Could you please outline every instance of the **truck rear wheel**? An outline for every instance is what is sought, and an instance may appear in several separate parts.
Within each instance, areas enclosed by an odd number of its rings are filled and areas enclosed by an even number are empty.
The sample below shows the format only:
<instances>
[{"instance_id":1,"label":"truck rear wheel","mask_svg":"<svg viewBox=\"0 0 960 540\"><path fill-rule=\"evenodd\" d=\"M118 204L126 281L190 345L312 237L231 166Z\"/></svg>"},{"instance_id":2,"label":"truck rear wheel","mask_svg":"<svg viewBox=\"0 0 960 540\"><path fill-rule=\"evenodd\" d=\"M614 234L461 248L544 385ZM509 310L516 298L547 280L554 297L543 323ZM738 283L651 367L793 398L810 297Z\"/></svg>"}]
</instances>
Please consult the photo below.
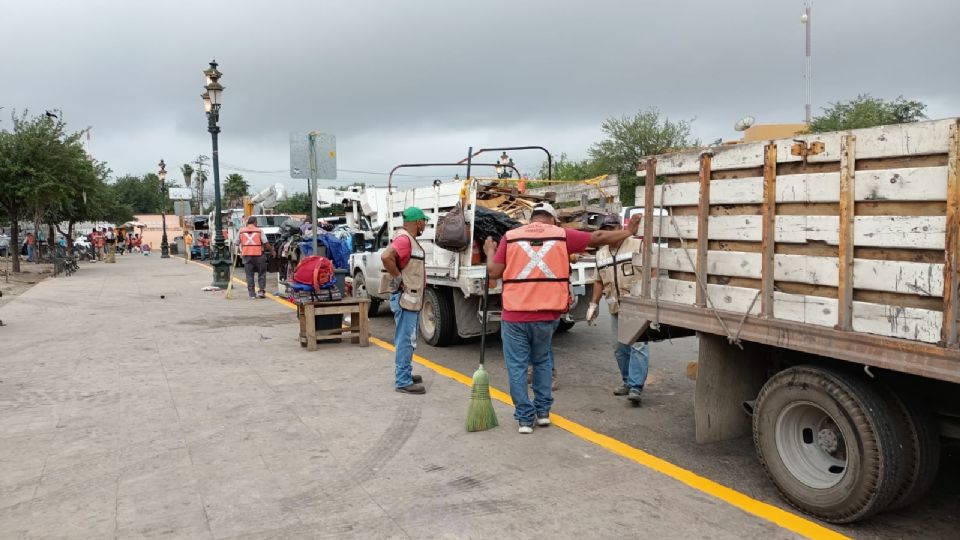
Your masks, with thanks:
<instances>
[{"instance_id":1,"label":"truck rear wheel","mask_svg":"<svg viewBox=\"0 0 960 540\"><path fill-rule=\"evenodd\" d=\"M927 409L911 396L901 396L887 386L886 391L888 400L898 418L896 425L898 429L897 439L903 442L903 476L900 487L887 509L894 510L906 507L917 501L927 492L934 482L938 472L941 448L939 433L934 418Z\"/></svg>"},{"instance_id":2,"label":"truck rear wheel","mask_svg":"<svg viewBox=\"0 0 960 540\"><path fill-rule=\"evenodd\" d=\"M753 423L754 441L759 458L771 480L786 499L801 510L832 523L850 523L881 511L891 502L902 482L900 463L902 448L897 440L893 415L886 400L869 382L835 371L813 366L796 366L775 374L762 388L756 402Z\"/></svg>"},{"instance_id":3,"label":"truck rear wheel","mask_svg":"<svg viewBox=\"0 0 960 540\"><path fill-rule=\"evenodd\" d=\"M367 298L370 300L368 310L368 316L373 317L377 315L379 311L381 303L380 299L373 296L368 292L363 274L359 271L354 275L352 289L354 298Z\"/></svg>"},{"instance_id":4,"label":"truck rear wheel","mask_svg":"<svg viewBox=\"0 0 960 540\"><path fill-rule=\"evenodd\" d=\"M457 333L454 308L452 299L446 291L433 287L427 287L425 291L419 326L421 335L428 344L440 347L449 345L454 343L457 337Z\"/></svg>"}]
</instances>

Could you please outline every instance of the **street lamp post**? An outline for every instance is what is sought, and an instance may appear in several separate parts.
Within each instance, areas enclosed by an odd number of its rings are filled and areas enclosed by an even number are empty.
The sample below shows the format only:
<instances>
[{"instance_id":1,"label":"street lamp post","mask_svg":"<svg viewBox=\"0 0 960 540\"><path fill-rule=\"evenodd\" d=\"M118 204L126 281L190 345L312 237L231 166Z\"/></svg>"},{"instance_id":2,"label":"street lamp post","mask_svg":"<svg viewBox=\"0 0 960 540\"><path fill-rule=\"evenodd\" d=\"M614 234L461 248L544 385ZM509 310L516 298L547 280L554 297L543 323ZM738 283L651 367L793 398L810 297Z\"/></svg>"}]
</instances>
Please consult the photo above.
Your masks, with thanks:
<instances>
[{"instance_id":1,"label":"street lamp post","mask_svg":"<svg viewBox=\"0 0 960 540\"><path fill-rule=\"evenodd\" d=\"M159 164L159 170L158 174L160 181L161 197L162 230L161 249L161 258L170 258L165 215L165 210L167 199L167 187L165 182L166 174L165 163L162 158Z\"/></svg>"},{"instance_id":2,"label":"street lamp post","mask_svg":"<svg viewBox=\"0 0 960 540\"><path fill-rule=\"evenodd\" d=\"M208 120L208 131L211 135L212 141L212 166L214 179L215 217L215 232L213 254L211 265L213 269L213 287L226 288L228 284L230 260L227 255L223 233L219 171L218 135L220 131L218 124L222 95L224 88L219 82L222 73L216 69L218 65L215 60L210 62L210 67L203 72L206 78L205 92L201 95Z\"/></svg>"}]
</instances>

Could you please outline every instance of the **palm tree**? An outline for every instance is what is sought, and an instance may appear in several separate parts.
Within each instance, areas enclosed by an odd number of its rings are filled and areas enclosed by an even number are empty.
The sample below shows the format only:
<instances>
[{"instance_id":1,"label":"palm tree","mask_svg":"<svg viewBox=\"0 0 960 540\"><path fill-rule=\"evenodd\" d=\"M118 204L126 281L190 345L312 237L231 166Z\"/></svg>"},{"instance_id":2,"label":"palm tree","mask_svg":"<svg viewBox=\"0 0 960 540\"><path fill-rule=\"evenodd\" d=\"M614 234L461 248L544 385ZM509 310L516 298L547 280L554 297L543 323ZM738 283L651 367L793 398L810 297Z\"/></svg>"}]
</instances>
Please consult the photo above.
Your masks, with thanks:
<instances>
[{"instance_id":1,"label":"palm tree","mask_svg":"<svg viewBox=\"0 0 960 540\"><path fill-rule=\"evenodd\" d=\"M248 195L249 185L244 179L242 175L236 173L232 173L226 177L223 187L224 191L224 196L227 201L228 206L238 207L242 202L244 197Z\"/></svg>"},{"instance_id":2,"label":"palm tree","mask_svg":"<svg viewBox=\"0 0 960 540\"><path fill-rule=\"evenodd\" d=\"M185 184L188 189L191 185L191 178L194 171L193 167L188 163L184 163L180 169L183 175Z\"/></svg>"}]
</instances>

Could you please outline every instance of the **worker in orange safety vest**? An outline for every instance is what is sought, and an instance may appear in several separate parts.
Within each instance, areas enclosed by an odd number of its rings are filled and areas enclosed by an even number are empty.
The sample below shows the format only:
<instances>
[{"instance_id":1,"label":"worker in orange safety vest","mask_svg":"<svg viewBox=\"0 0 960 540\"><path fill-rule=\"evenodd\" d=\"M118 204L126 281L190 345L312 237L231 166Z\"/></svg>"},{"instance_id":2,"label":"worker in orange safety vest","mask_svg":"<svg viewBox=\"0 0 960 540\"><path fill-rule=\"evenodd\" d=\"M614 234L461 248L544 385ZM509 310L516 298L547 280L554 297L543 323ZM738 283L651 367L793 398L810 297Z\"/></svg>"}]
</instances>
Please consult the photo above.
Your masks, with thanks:
<instances>
[{"instance_id":1,"label":"worker in orange safety vest","mask_svg":"<svg viewBox=\"0 0 960 540\"><path fill-rule=\"evenodd\" d=\"M639 216L634 216L625 230L584 232L557 226L557 210L547 203L538 203L533 209L529 224L507 232L499 243L488 237L484 243L489 279L503 278L501 326L501 336L511 395L515 408L514 418L519 422L519 434L533 433L534 425L545 427L551 425L550 410L553 403L551 383L553 364L552 337L558 325L560 316L569 309L569 254L583 252L588 247L615 245L638 232ZM532 366L532 385L535 400L530 400L526 378L528 364Z\"/></svg>"},{"instance_id":2,"label":"worker in orange safety vest","mask_svg":"<svg viewBox=\"0 0 960 540\"><path fill-rule=\"evenodd\" d=\"M265 298L266 278L267 266L264 251L273 249L266 240L261 230L256 224L256 217L251 216L247 219L247 224L238 231L242 258L245 270L248 294L251 299ZM259 288L255 291L254 278L256 273Z\"/></svg>"}]
</instances>

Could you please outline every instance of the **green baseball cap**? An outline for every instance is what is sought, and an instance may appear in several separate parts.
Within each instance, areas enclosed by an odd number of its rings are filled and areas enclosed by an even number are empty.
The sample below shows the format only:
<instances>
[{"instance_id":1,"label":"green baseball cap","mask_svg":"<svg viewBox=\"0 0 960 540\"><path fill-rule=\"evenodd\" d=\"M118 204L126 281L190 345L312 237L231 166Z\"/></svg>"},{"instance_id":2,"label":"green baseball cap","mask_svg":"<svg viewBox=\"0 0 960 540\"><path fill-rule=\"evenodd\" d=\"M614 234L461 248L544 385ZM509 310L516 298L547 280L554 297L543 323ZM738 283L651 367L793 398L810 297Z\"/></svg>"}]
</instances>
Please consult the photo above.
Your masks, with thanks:
<instances>
[{"instance_id":1,"label":"green baseball cap","mask_svg":"<svg viewBox=\"0 0 960 540\"><path fill-rule=\"evenodd\" d=\"M412 222L422 220L429 221L429 218L425 214L421 208L417 207L408 207L402 213L404 222Z\"/></svg>"}]
</instances>

